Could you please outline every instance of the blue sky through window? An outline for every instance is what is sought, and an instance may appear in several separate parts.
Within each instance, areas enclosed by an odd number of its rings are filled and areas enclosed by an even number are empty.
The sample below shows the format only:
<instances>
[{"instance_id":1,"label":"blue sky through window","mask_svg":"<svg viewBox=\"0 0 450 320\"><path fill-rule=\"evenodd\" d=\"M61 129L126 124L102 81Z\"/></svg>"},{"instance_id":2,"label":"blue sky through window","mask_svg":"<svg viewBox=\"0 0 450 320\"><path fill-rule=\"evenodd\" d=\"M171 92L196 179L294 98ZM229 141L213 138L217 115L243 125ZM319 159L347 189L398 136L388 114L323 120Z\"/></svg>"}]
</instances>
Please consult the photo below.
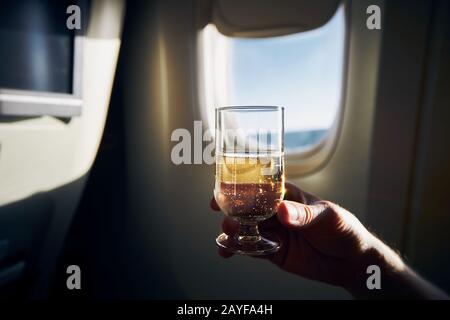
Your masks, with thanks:
<instances>
[{"instance_id":1,"label":"blue sky through window","mask_svg":"<svg viewBox=\"0 0 450 320\"><path fill-rule=\"evenodd\" d=\"M329 22L320 28L311 31L290 35L267 38L229 38L229 57L228 82L227 86L229 90L227 97L230 105L277 105L285 107L285 119L286 145L287 149L313 144L316 140L320 139L333 123L340 105L345 38L344 9L340 8Z\"/></svg>"}]
</instances>

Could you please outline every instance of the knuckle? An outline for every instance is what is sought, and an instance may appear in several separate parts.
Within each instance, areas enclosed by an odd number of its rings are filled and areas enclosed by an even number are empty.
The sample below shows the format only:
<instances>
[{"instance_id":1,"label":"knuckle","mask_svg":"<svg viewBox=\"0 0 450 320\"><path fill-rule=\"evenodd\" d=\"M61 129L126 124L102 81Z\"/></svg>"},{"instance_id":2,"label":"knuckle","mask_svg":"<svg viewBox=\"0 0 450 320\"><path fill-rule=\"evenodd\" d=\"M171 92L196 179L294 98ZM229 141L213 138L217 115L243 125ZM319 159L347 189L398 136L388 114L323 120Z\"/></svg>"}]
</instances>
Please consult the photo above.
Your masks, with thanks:
<instances>
[{"instance_id":1,"label":"knuckle","mask_svg":"<svg viewBox=\"0 0 450 320\"><path fill-rule=\"evenodd\" d=\"M330 212L334 214L335 212L337 215L337 211L338 211L335 204L330 201L326 200L320 200L316 202L313 204L321 207L323 212Z\"/></svg>"},{"instance_id":2,"label":"knuckle","mask_svg":"<svg viewBox=\"0 0 450 320\"><path fill-rule=\"evenodd\" d=\"M323 207L322 213L334 224L340 226L344 221L343 213L340 207L336 204L330 201L325 200L321 200L317 202Z\"/></svg>"}]
</instances>

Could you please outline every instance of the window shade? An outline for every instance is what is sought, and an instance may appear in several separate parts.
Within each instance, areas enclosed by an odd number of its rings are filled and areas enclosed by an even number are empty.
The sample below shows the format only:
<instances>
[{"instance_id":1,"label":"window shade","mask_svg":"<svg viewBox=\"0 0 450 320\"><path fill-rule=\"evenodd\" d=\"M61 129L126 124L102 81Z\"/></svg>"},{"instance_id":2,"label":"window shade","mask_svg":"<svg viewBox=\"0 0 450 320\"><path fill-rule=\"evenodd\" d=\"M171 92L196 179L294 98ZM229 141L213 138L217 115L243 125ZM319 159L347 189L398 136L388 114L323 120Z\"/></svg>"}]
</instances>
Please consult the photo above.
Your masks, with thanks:
<instances>
[{"instance_id":1,"label":"window shade","mask_svg":"<svg viewBox=\"0 0 450 320\"><path fill-rule=\"evenodd\" d=\"M218 30L223 34L227 36L242 37L264 37L284 35L314 29L319 27L326 23L333 15L337 9L340 1L336 0L213 0L212 7L212 19Z\"/></svg>"}]
</instances>

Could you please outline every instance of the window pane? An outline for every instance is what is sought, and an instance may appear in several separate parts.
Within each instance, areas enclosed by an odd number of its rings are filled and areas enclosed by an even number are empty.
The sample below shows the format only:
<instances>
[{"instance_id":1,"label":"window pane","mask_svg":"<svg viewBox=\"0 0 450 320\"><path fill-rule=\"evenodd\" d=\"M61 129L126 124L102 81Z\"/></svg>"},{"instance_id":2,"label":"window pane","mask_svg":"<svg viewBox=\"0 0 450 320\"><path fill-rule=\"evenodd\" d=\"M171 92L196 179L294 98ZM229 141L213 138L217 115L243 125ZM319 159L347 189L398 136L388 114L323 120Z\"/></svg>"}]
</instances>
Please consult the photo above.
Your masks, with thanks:
<instances>
[{"instance_id":1,"label":"window pane","mask_svg":"<svg viewBox=\"0 0 450 320\"><path fill-rule=\"evenodd\" d=\"M345 38L345 30L344 11L342 6L327 24L316 30L284 36L265 38L230 38L216 33L212 58L216 73L215 80L213 91L216 96L224 95L224 98L216 97L212 99L214 103L212 108L224 103L231 105L276 105L285 107L285 148L287 152L293 152L316 144L332 126L340 106Z\"/></svg>"}]
</instances>

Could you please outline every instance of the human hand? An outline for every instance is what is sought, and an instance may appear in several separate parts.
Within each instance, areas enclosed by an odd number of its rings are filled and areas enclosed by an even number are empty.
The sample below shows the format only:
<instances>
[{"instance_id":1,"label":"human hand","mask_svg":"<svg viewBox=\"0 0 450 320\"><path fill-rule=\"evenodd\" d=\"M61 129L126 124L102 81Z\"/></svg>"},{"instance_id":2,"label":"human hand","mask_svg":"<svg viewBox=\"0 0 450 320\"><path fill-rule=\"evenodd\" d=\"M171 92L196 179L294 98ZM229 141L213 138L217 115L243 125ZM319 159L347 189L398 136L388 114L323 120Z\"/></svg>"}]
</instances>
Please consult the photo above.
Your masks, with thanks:
<instances>
[{"instance_id":1,"label":"human hand","mask_svg":"<svg viewBox=\"0 0 450 320\"><path fill-rule=\"evenodd\" d=\"M404 265L400 257L367 230L353 214L334 203L322 200L315 196L303 191L291 183L286 183L287 190L284 201L280 204L277 214L269 220L260 223L261 233L269 231L276 234L283 244L278 252L265 257L284 270L310 279L344 287L355 295L365 288L367 276L366 270L369 265L375 264L394 273L403 269ZM239 223L226 216L222 225L223 231L230 236L237 235ZM226 258L233 255L220 247L219 254ZM220 210L213 197L211 207L215 210Z\"/></svg>"}]
</instances>

